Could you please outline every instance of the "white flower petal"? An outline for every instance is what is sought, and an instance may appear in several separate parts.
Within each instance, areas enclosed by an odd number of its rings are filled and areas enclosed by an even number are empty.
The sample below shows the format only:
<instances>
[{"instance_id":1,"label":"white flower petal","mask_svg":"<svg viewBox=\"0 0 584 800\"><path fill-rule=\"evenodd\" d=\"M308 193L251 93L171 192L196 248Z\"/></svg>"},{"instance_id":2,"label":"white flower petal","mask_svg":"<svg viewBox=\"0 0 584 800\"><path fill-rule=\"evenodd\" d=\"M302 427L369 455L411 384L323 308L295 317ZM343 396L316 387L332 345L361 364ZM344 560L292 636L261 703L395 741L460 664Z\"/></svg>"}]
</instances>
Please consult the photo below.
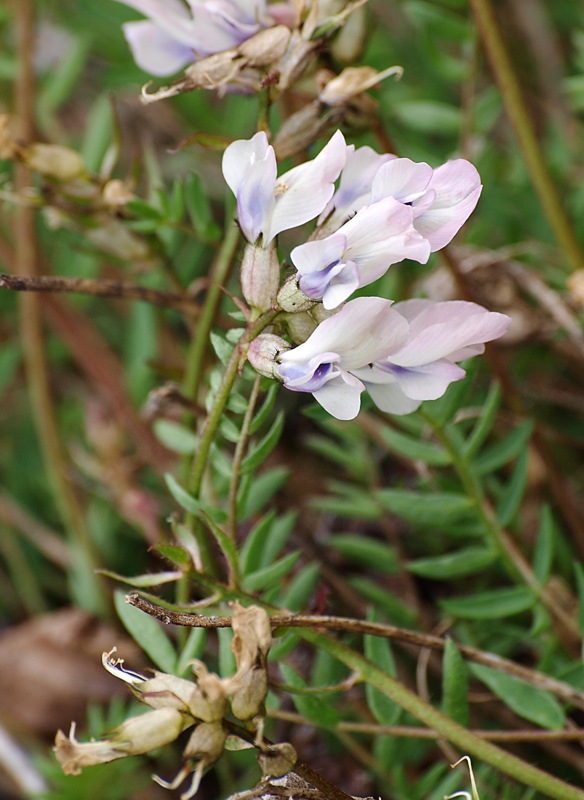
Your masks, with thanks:
<instances>
[{"instance_id":1,"label":"white flower petal","mask_svg":"<svg viewBox=\"0 0 584 800\"><path fill-rule=\"evenodd\" d=\"M466 374L464 370L446 359L442 359L422 366L411 368L400 368L392 372L401 390L408 398L419 401L438 399L444 394L450 383L463 379Z\"/></svg>"},{"instance_id":2,"label":"white flower petal","mask_svg":"<svg viewBox=\"0 0 584 800\"><path fill-rule=\"evenodd\" d=\"M371 203L386 197L393 197L403 203L411 202L424 194L432 178L433 172L432 168L425 162L417 163L407 158L396 158L382 165L376 172L371 191Z\"/></svg>"},{"instance_id":3,"label":"white flower petal","mask_svg":"<svg viewBox=\"0 0 584 800\"><path fill-rule=\"evenodd\" d=\"M315 159L292 169L277 180L275 207L264 234L267 245L279 232L299 226L318 216L330 199L334 191L334 183L345 163L347 146L341 132L337 131Z\"/></svg>"},{"instance_id":4,"label":"white flower petal","mask_svg":"<svg viewBox=\"0 0 584 800\"><path fill-rule=\"evenodd\" d=\"M398 384L394 383L373 384L365 383L366 388L377 407L384 412L399 415L403 415L408 414L414 411L420 406L421 402L407 397L400 388Z\"/></svg>"},{"instance_id":5,"label":"white flower petal","mask_svg":"<svg viewBox=\"0 0 584 800\"><path fill-rule=\"evenodd\" d=\"M352 376L344 374L327 383L313 395L317 401L326 411L339 420L350 420L356 417L360 409L360 396L365 387L360 381Z\"/></svg>"},{"instance_id":6,"label":"white flower petal","mask_svg":"<svg viewBox=\"0 0 584 800\"><path fill-rule=\"evenodd\" d=\"M176 38L170 36L155 23L148 20L124 23L122 27L124 35L129 45L136 64L143 70L149 74L162 77L174 74L195 60L192 48L179 42Z\"/></svg>"}]
</instances>

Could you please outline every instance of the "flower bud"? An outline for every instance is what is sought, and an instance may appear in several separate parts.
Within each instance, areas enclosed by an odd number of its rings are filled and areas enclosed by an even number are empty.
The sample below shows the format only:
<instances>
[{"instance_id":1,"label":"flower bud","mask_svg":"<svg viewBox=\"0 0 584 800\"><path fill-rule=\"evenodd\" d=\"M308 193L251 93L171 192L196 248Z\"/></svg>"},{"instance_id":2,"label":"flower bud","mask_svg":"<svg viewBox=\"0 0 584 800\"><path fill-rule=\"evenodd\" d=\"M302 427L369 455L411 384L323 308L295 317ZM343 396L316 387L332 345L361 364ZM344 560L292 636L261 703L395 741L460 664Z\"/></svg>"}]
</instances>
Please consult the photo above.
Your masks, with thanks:
<instances>
[{"instance_id":1,"label":"flower bud","mask_svg":"<svg viewBox=\"0 0 584 800\"><path fill-rule=\"evenodd\" d=\"M252 67L265 67L279 60L286 52L292 34L290 29L284 25L277 25L260 31L243 42L237 48L238 54L246 61L246 65Z\"/></svg>"},{"instance_id":2,"label":"flower bud","mask_svg":"<svg viewBox=\"0 0 584 800\"><path fill-rule=\"evenodd\" d=\"M215 721L213 722L205 722L198 724L189 739L184 752L184 756L188 759L199 759L204 760L205 765L211 764L220 757L223 751L228 732L224 729L221 721Z\"/></svg>"},{"instance_id":3,"label":"flower bud","mask_svg":"<svg viewBox=\"0 0 584 800\"><path fill-rule=\"evenodd\" d=\"M197 683L188 703L189 713L195 718L204 722L214 722L223 718L227 709L227 702L226 691L222 681L215 673L209 673L203 662L193 661L193 670L197 679Z\"/></svg>"},{"instance_id":4,"label":"flower bud","mask_svg":"<svg viewBox=\"0 0 584 800\"><path fill-rule=\"evenodd\" d=\"M387 77L394 75L400 78L404 70L397 65L380 72L371 67L348 67L339 75L328 81L326 83L319 93L319 100L326 105L333 106L346 104L354 97L368 90Z\"/></svg>"},{"instance_id":5,"label":"flower bud","mask_svg":"<svg viewBox=\"0 0 584 800\"><path fill-rule=\"evenodd\" d=\"M297 276L293 275L287 279L280 289L277 295L277 301L280 307L285 311L293 314L294 313L306 311L314 307L318 302L304 294L298 285Z\"/></svg>"},{"instance_id":6,"label":"flower bud","mask_svg":"<svg viewBox=\"0 0 584 800\"><path fill-rule=\"evenodd\" d=\"M135 198L135 195L130 191L125 183L118 179L112 179L107 182L103 188L102 192L102 196L105 204L113 208L118 208L124 206Z\"/></svg>"},{"instance_id":7,"label":"flower bud","mask_svg":"<svg viewBox=\"0 0 584 800\"><path fill-rule=\"evenodd\" d=\"M244 252L241 268L241 283L244 298L252 308L260 312L268 310L274 305L280 281L280 267L275 242L266 249L252 244L247 245Z\"/></svg>"},{"instance_id":8,"label":"flower bud","mask_svg":"<svg viewBox=\"0 0 584 800\"><path fill-rule=\"evenodd\" d=\"M275 778L279 778L285 775L293 769L297 760L297 754L295 748L289 743L286 742L269 746L266 750L258 754L257 759L263 774Z\"/></svg>"},{"instance_id":9,"label":"flower bud","mask_svg":"<svg viewBox=\"0 0 584 800\"><path fill-rule=\"evenodd\" d=\"M280 337L272 334L262 334L252 341L248 349L247 357L251 365L259 374L269 378L277 378L277 358L280 353L290 349L290 344Z\"/></svg>"},{"instance_id":10,"label":"flower bud","mask_svg":"<svg viewBox=\"0 0 584 800\"><path fill-rule=\"evenodd\" d=\"M314 331L317 326L317 322L311 314L307 312L299 313L287 313L279 317L286 325L290 336L295 344L300 344L307 340Z\"/></svg>"},{"instance_id":11,"label":"flower bud","mask_svg":"<svg viewBox=\"0 0 584 800\"><path fill-rule=\"evenodd\" d=\"M231 711L238 720L250 720L257 716L262 709L268 691L267 671L264 662L254 666L239 677L235 676L230 683L237 686L231 697Z\"/></svg>"},{"instance_id":12,"label":"flower bud","mask_svg":"<svg viewBox=\"0 0 584 800\"><path fill-rule=\"evenodd\" d=\"M65 774L79 775L84 767L109 762L126 756L146 753L174 741L193 721L174 708L160 708L153 711L129 719L113 730L107 739L80 743L75 736L75 722L71 726L69 737L59 730L56 736L54 751Z\"/></svg>"},{"instance_id":13,"label":"flower bud","mask_svg":"<svg viewBox=\"0 0 584 800\"><path fill-rule=\"evenodd\" d=\"M34 143L23 148L20 153L23 162L32 170L49 177L65 182L71 182L85 173L85 167L79 153L63 146L43 143Z\"/></svg>"},{"instance_id":14,"label":"flower bud","mask_svg":"<svg viewBox=\"0 0 584 800\"><path fill-rule=\"evenodd\" d=\"M361 6L353 11L330 45L330 49L335 60L342 64L353 64L359 61L366 42L368 30L367 27L367 13L365 7Z\"/></svg>"}]
</instances>

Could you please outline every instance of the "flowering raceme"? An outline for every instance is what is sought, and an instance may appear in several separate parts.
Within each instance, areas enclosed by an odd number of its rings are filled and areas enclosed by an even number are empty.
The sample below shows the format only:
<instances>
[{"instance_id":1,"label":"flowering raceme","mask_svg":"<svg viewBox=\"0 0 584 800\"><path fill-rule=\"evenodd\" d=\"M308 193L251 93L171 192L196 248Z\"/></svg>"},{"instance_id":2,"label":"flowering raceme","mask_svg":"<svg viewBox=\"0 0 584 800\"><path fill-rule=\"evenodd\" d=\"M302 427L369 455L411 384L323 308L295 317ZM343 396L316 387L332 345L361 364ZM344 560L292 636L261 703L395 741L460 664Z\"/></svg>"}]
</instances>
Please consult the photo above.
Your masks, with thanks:
<instances>
[{"instance_id":1,"label":"flowering raceme","mask_svg":"<svg viewBox=\"0 0 584 800\"><path fill-rule=\"evenodd\" d=\"M298 283L304 293L314 299L322 299L326 309L335 308L358 288L370 284L385 273L390 266L406 258L426 263L430 254L448 244L467 219L476 205L481 191L480 177L473 165L463 159L450 161L434 170L426 163L417 163L405 158L378 155L369 148L361 148L348 154L339 187L323 215L323 231L334 231L331 235L299 246L292 251L291 258L298 271ZM392 213L385 214L390 199L394 204Z\"/></svg>"},{"instance_id":2,"label":"flowering raceme","mask_svg":"<svg viewBox=\"0 0 584 800\"><path fill-rule=\"evenodd\" d=\"M268 6L265 0L188 0L189 9L179 0L117 0L144 14L149 19L124 24L123 30L136 62L145 71L157 76L168 76L200 58L235 47L261 30L279 23L292 24L294 16L292 6L285 2Z\"/></svg>"},{"instance_id":3,"label":"flowering raceme","mask_svg":"<svg viewBox=\"0 0 584 800\"><path fill-rule=\"evenodd\" d=\"M256 369L282 381L285 387L293 391L311 393L321 406L336 418L346 420L354 418L359 413L361 393L366 389L380 410L396 414L406 414L416 409L422 401L442 396L450 383L462 379L466 373L455 362L484 351L484 344L503 335L510 321L506 315L488 311L477 304L460 301L434 303L426 300L413 300L393 305L390 300L373 297L350 300L340 311L322 322L304 343L293 349L282 339L280 348L274 335L259 336L250 347L249 360ZM267 350L271 351L272 367L268 368Z\"/></svg>"}]
</instances>

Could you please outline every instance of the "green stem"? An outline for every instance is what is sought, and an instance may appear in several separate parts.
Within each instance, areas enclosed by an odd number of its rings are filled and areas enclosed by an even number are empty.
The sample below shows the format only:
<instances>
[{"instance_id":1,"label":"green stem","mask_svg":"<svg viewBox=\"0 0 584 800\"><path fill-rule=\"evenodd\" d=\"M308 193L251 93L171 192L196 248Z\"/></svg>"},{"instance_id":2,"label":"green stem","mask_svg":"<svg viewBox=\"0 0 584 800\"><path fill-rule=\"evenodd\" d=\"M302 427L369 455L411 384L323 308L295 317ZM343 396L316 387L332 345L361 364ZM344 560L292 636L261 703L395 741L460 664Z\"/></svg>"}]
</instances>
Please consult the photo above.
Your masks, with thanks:
<instances>
[{"instance_id":1,"label":"green stem","mask_svg":"<svg viewBox=\"0 0 584 800\"><path fill-rule=\"evenodd\" d=\"M209 335L219 306L224 285L228 276L235 253L240 241L240 230L235 224L230 224L211 268L209 279L210 283L188 355L186 371L183 383L183 393L190 398L195 398L200 381L207 349L209 345Z\"/></svg>"},{"instance_id":2,"label":"green stem","mask_svg":"<svg viewBox=\"0 0 584 800\"><path fill-rule=\"evenodd\" d=\"M569 650L580 643L580 634L577 625L571 616L560 607L547 589L538 580L530 566L512 538L500 524L485 496L481 486L464 456L447 431L428 415L421 411L422 415L451 456L453 465L467 495L473 502L484 526L497 550L510 577L523 583L535 594L558 623L558 633Z\"/></svg>"},{"instance_id":3,"label":"green stem","mask_svg":"<svg viewBox=\"0 0 584 800\"><path fill-rule=\"evenodd\" d=\"M302 637L317 647L328 652L352 670L359 673L362 680L378 690L402 708L455 745L465 754L469 754L492 766L521 783L534 789L555 800L584 800L584 791L566 783L533 766L487 741L481 739L461 725L426 703L414 693L360 654L332 637L312 630L303 629L299 632Z\"/></svg>"},{"instance_id":4,"label":"green stem","mask_svg":"<svg viewBox=\"0 0 584 800\"><path fill-rule=\"evenodd\" d=\"M470 4L493 72L503 98L504 104L541 206L550 226L567 262L574 271L584 266L584 255L568 218L561 204L559 195L546 163L546 159L537 139L519 84L499 30L490 0L470 0Z\"/></svg>"},{"instance_id":5,"label":"green stem","mask_svg":"<svg viewBox=\"0 0 584 800\"><path fill-rule=\"evenodd\" d=\"M242 361L245 357L247 346L273 321L281 309L275 309L266 312L251 324L241 337L235 347L226 367L221 384L218 390L215 402L203 426L197 451L193 460L188 485L188 489L194 496L198 497L207 463L210 448L223 414Z\"/></svg>"}]
</instances>

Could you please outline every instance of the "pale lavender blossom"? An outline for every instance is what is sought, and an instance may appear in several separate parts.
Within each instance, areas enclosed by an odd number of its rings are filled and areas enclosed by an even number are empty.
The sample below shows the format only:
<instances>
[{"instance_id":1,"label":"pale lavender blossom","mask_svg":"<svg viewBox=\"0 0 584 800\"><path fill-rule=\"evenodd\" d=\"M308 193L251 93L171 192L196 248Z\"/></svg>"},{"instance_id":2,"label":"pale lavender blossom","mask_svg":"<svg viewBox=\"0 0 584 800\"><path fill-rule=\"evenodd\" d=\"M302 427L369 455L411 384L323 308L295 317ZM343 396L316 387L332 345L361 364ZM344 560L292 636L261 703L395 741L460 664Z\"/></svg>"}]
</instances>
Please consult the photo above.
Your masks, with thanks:
<instances>
[{"instance_id":1,"label":"pale lavender blossom","mask_svg":"<svg viewBox=\"0 0 584 800\"><path fill-rule=\"evenodd\" d=\"M334 191L334 182L338 177L345 163L347 147L342 133L338 130L318 155L312 160L293 168L278 178L275 153L264 132L258 132L249 140L237 140L227 147L224 154L222 166L225 179L237 199L239 223L244 234L250 243L256 243L261 235L261 246L267 248L278 233L302 225L318 216L329 201Z\"/></svg>"},{"instance_id":2,"label":"pale lavender blossom","mask_svg":"<svg viewBox=\"0 0 584 800\"><path fill-rule=\"evenodd\" d=\"M436 399L442 396L450 384L465 377L465 371L454 363L484 352L484 343L502 337L510 322L510 317L499 313L490 312L478 304L462 301L435 302L415 299L396 304L394 308L409 324L409 338L397 348L387 353L385 358L378 360L355 374L363 381L375 404L383 411L395 414L406 414L418 408L422 401Z\"/></svg>"},{"instance_id":3,"label":"pale lavender blossom","mask_svg":"<svg viewBox=\"0 0 584 800\"><path fill-rule=\"evenodd\" d=\"M462 379L466 373L455 362L483 352L485 343L503 335L510 321L507 316L489 311L476 304L460 301L435 303L425 300L412 300L392 306L391 301L378 298L358 298L349 302L337 313L320 324L306 342L295 348L277 354L276 374L291 391L311 393L328 412L338 419L352 419L359 413L361 393L366 389L380 410L396 414L407 414L416 409L423 400L435 399L443 395L450 383Z\"/></svg>"},{"instance_id":4,"label":"pale lavender blossom","mask_svg":"<svg viewBox=\"0 0 584 800\"><path fill-rule=\"evenodd\" d=\"M415 229L430 242L432 252L440 249L451 241L475 208L482 189L479 173L474 166L464 159L452 160L433 170L427 163L388 155L379 155L367 147L362 147L349 154L340 180L339 187L321 218L327 231L335 229L363 207L386 197L391 197L413 208Z\"/></svg>"},{"instance_id":5,"label":"pale lavender blossom","mask_svg":"<svg viewBox=\"0 0 584 800\"><path fill-rule=\"evenodd\" d=\"M293 391L312 393L321 406L336 418L345 420L353 418L359 413L360 397L366 386L354 373L383 358L390 352L406 343L409 327L404 317L391 308L392 302L381 298L357 298L346 304L338 313L322 322L308 339L298 347L279 354L277 372L287 388Z\"/></svg>"},{"instance_id":6,"label":"pale lavender blossom","mask_svg":"<svg viewBox=\"0 0 584 800\"><path fill-rule=\"evenodd\" d=\"M326 238L308 242L297 247L291 252L291 258L299 274L298 283L303 293L313 299L321 299L326 310L335 308L343 302L358 288L369 284L381 277L391 265L407 258L426 263L430 254L430 244L413 226L414 213L411 207L391 197L387 197L363 208L334 233Z\"/></svg>"},{"instance_id":7,"label":"pale lavender blossom","mask_svg":"<svg viewBox=\"0 0 584 800\"><path fill-rule=\"evenodd\" d=\"M399 158L383 164L376 173L372 186L371 197L372 201L390 196L412 206L414 213L414 226L430 243L432 252L439 250L451 241L475 208L482 190L479 173L471 163L463 159L452 160L433 170L428 164L414 162L409 159Z\"/></svg>"},{"instance_id":8,"label":"pale lavender blossom","mask_svg":"<svg viewBox=\"0 0 584 800\"><path fill-rule=\"evenodd\" d=\"M293 9L289 3L278 3L268 7L266 0L188 0L188 6L179 0L117 0L145 15L149 19L123 24L123 30L137 64L145 71L157 76L167 76L203 57L235 47L264 28L280 23L293 25Z\"/></svg>"}]
</instances>

